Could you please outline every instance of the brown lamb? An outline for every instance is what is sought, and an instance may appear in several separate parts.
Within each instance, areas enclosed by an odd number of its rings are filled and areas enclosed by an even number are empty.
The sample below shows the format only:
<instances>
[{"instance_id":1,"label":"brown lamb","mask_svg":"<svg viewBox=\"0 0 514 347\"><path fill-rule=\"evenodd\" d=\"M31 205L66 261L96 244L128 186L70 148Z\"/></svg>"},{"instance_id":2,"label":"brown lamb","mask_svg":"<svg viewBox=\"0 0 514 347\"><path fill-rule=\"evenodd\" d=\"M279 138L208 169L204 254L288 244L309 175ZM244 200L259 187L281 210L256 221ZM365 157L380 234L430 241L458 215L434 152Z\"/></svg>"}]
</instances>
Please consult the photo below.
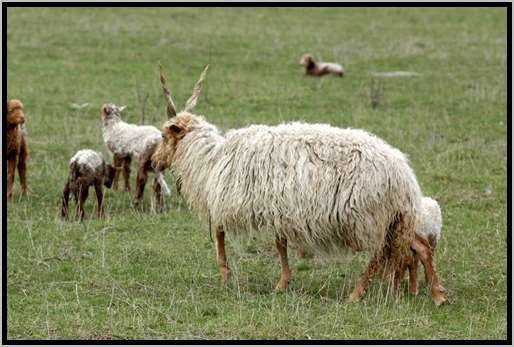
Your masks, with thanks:
<instances>
[{"instance_id":1,"label":"brown lamb","mask_svg":"<svg viewBox=\"0 0 514 347\"><path fill-rule=\"evenodd\" d=\"M77 152L70 161L70 169L68 178L63 191L61 217L66 218L68 214L69 195L72 194L77 204L77 216L82 221L85 215L84 206L88 196L89 187L94 186L97 199L97 214L99 218L103 216L103 193L102 184L111 189L114 176L117 169L110 165L106 164L101 154L91 150L85 149Z\"/></svg>"},{"instance_id":2,"label":"brown lamb","mask_svg":"<svg viewBox=\"0 0 514 347\"><path fill-rule=\"evenodd\" d=\"M7 164L8 168L7 173L7 197L10 199L13 195L13 189L16 167L18 170L22 194L27 194L29 190L27 185L27 181L26 177L27 173L27 169L26 164L28 156L28 150L25 131L23 125L25 121L24 107L20 100L12 99L7 102Z\"/></svg>"}]
</instances>

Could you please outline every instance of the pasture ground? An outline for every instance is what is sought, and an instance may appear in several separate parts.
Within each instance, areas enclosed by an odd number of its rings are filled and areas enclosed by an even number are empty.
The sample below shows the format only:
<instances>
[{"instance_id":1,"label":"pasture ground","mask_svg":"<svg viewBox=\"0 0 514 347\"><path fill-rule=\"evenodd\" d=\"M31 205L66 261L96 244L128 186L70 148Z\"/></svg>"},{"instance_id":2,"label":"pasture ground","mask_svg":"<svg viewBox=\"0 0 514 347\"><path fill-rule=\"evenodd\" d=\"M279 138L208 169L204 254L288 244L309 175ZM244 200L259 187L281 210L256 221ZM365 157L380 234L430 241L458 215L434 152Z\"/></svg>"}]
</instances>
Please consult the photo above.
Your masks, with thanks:
<instances>
[{"instance_id":1,"label":"pasture ground","mask_svg":"<svg viewBox=\"0 0 514 347\"><path fill-rule=\"evenodd\" d=\"M506 24L506 9L408 9L324 8L320 9L68 8L8 8L8 97L22 99L27 110L30 153L29 182L33 194L20 198L18 182L7 212L7 326L9 339L506 339L507 311L507 205ZM300 259L290 256L294 276L287 294L274 294L272 290L280 274L272 235L255 235L239 239L228 236L228 258L234 274L229 287L221 287L209 230L173 191L166 214L154 214L150 208L150 189L147 185L143 212L130 207L131 194L106 190L106 220L94 218L94 199L89 198L85 223L61 221L58 215L61 190L67 175L68 160L79 148L97 149L110 159L102 140L99 108L105 101L128 105L124 119L139 124L142 120L142 100L146 99L144 122L160 127L164 119L164 103L158 83L158 61L164 64L176 102L183 106L204 64L212 64L197 111L223 130L259 123L272 124L296 120L367 129L408 154L424 193L437 199L443 209L443 236L436 253L439 273L448 292L449 304L436 308L423 286L418 298L408 294L405 282L400 298L393 297L385 283L375 282L361 304L349 304L345 301L367 261L366 255ZM344 64L348 74L343 78L306 78L297 62L303 52ZM414 71L421 76L372 79L371 72ZM88 108L72 109L71 104L90 103ZM170 186L174 186L171 173L166 175Z\"/></svg>"}]
</instances>

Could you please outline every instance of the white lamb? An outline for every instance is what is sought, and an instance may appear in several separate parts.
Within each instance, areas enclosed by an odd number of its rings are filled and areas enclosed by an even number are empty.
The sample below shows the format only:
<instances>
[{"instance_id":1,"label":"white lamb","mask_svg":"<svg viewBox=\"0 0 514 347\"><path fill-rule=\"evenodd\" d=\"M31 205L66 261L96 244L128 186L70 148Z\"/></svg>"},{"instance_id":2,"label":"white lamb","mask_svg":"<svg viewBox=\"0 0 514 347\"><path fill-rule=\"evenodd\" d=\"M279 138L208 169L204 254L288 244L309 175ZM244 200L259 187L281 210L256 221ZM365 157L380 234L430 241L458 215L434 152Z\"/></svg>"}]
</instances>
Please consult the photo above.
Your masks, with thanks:
<instances>
[{"instance_id":1,"label":"white lamb","mask_svg":"<svg viewBox=\"0 0 514 347\"><path fill-rule=\"evenodd\" d=\"M359 301L374 277L393 277L408 262L414 251L423 262L434 302L438 305L445 301L443 288L439 282L430 246L414 237L422 195L414 173L404 155L377 137L363 130L335 128L325 124L292 123L275 126L254 125L249 127L230 131L223 136L215 126L191 112L196 103L206 72L206 67L183 111L177 114L161 70L161 83L168 102L167 108L169 119L162 127L163 138L152 158L154 166L161 170L170 166L181 184L181 192L189 204L205 220L211 220L216 229L216 245L218 265L223 281L227 281L230 272L225 255L225 232L237 233L251 230L273 234L283 271L275 290L285 290L291 277L287 255L287 242L321 253L346 249L368 252L371 256L367 270L360 278L350 297L352 301Z\"/></svg>"},{"instance_id":2,"label":"white lamb","mask_svg":"<svg viewBox=\"0 0 514 347\"><path fill-rule=\"evenodd\" d=\"M103 137L106 145L113 155L114 166L123 169L126 190L130 190L130 186L129 182L131 158L134 156L138 159L138 168L136 182L136 194L134 200L134 204L139 204L143 198L144 189L148 178L148 171L154 171L151 165L151 157L158 145L162 139L160 131L156 127L150 126L143 126L127 123L122 120L120 115L126 106L119 107L113 104L104 104L101 109L103 125ZM156 171L154 180L153 189L160 208L162 208L164 201L161 188L167 196L171 193L165 181L161 171ZM117 175L115 175L115 184L116 186Z\"/></svg>"}]
</instances>

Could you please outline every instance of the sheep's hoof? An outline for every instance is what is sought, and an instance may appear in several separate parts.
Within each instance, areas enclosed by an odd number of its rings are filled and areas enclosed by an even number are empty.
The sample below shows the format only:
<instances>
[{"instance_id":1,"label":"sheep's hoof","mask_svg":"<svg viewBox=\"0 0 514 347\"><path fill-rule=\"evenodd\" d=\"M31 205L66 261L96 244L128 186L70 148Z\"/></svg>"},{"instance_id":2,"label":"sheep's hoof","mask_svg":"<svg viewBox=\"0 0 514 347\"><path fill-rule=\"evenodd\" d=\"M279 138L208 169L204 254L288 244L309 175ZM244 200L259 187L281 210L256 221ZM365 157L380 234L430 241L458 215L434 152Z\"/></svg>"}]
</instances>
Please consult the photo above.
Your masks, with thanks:
<instances>
[{"instance_id":1,"label":"sheep's hoof","mask_svg":"<svg viewBox=\"0 0 514 347\"><path fill-rule=\"evenodd\" d=\"M274 291L278 293L282 293L286 291L288 287L288 282L284 281L279 281L277 285L276 286Z\"/></svg>"},{"instance_id":2,"label":"sheep's hoof","mask_svg":"<svg viewBox=\"0 0 514 347\"><path fill-rule=\"evenodd\" d=\"M360 301L366 290L359 285L357 285L352 292L349 297L348 300L350 303L356 303Z\"/></svg>"},{"instance_id":3,"label":"sheep's hoof","mask_svg":"<svg viewBox=\"0 0 514 347\"><path fill-rule=\"evenodd\" d=\"M354 293L351 293L351 294L348 299L348 302L351 303L356 303L360 301L361 297L361 296Z\"/></svg>"}]
</instances>

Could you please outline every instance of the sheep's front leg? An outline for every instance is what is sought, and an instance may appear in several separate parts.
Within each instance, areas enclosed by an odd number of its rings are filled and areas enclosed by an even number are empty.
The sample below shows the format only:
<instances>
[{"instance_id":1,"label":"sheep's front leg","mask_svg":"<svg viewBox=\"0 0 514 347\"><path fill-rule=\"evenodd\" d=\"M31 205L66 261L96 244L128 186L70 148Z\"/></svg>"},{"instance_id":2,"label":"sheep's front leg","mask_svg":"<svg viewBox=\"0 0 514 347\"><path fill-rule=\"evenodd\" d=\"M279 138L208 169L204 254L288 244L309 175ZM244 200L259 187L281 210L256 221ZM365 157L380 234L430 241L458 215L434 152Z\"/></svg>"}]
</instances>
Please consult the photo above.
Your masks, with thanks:
<instances>
[{"instance_id":1,"label":"sheep's front leg","mask_svg":"<svg viewBox=\"0 0 514 347\"><path fill-rule=\"evenodd\" d=\"M424 267L425 271L425 280L426 284L431 290L431 295L434 301L437 306L441 305L446 300L444 295L445 289L440 283L436 271L435 266L432 255L432 251L428 243L422 238L416 235L415 240L411 243L411 247L416 253L419 257Z\"/></svg>"},{"instance_id":2,"label":"sheep's front leg","mask_svg":"<svg viewBox=\"0 0 514 347\"><path fill-rule=\"evenodd\" d=\"M413 258L412 264L410 264L409 269L409 289L411 294L416 295L418 294L418 271L419 259L416 255Z\"/></svg>"},{"instance_id":3,"label":"sheep's front leg","mask_svg":"<svg viewBox=\"0 0 514 347\"><path fill-rule=\"evenodd\" d=\"M224 285L226 284L229 278L230 274L230 270L228 266L225 251L225 242L224 240L225 234L221 225L216 226L216 245L217 261L222 279Z\"/></svg>"},{"instance_id":4,"label":"sheep's front leg","mask_svg":"<svg viewBox=\"0 0 514 347\"><path fill-rule=\"evenodd\" d=\"M162 212L164 208L164 195L162 189L162 188L157 177L154 177L153 185L154 197L156 201L157 207L158 212Z\"/></svg>"},{"instance_id":5,"label":"sheep's front leg","mask_svg":"<svg viewBox=\"0 0 514 347\"><path fill-rule=\"evenodd\" d=\"M102 178L95 180L95 190L97 201L97 214L98 218L100 218L104 216L103 203L103 193L102 182Z\"/></svg>"},{"instance_id":6,"label":"sheep's front leg","mask_svg":"<svg viewBox=\"0 0 514 347\"><path fill-rule=\"evenodd\" d=\"M7 198L11 198L13 194L13 190L15 171L17 163L17 159L15 155L10 158L8 158L7 162L8 166L7 177Z\"/></svg>"},{"instance_id":7,"label":"sheep's front leg","mask_svg":"<svg viewBox=\"0 0 514 347\"><path fill-rule=\"evenodd\" d=\"M280 279L275 288L275 291L284 291L287 289L289 281L291 277L291 272L288 264L287 245L287 239L283 238L277 237L275 242L277 251L278 252L281 265L281 275Z\"/></svg>"}]
</instances>

